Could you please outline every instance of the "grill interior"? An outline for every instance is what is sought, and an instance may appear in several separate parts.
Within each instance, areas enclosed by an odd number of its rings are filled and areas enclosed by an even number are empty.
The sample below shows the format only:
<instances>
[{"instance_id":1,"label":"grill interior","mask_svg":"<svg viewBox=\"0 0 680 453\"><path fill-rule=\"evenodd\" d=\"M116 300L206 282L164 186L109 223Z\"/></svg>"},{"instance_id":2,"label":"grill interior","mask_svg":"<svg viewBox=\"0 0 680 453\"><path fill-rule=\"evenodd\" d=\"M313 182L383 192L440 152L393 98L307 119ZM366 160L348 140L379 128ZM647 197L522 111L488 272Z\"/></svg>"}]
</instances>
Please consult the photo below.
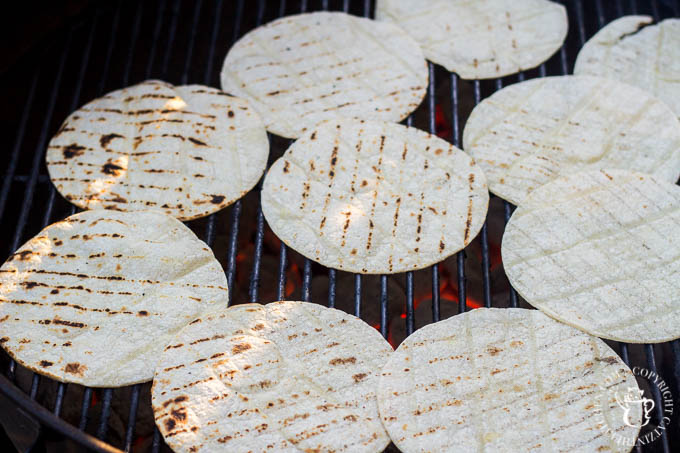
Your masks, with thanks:
<instances>
[{"instance_id":1,"label":"grill interior","mask_svg":"<svg viewBox=\"0 0 680 453\"><path fill-rule=\"evenodd\" d=\"M123 1L92 3L37 43L5 71L0 89L7 103L2 115L7 132L2 137L5 153L0 168L3 176L0 191L0 254L2 260L43 227L76 212L76 208L58 195L48 178L44 162L45 146L67 115L80 105L109 91L153 77L176 84L199 83L219 87L219 69L230 45L250 29L284 15L327 9L372 17L374 4L369 0L260 0L252 2L215 0ZM212 249L225 268L233 303L256 301L264 303L281 299L307 300L339 308L362 317L395 345L422 325L480 306L531 308L510 288L499 261L502 230L515 207L492 196L489 214L481 233L466 250L426 270L390 276L363 276L327 269L286 248L270 231L259 208L259 187L226 210L188 224ZM152 419L148 383L120 389L93 389L57 383L18 366L3 353L0 406L10 416L26 422L17 430L28 438L26 451L64 451L74 442L96 451L168 451ZM680 0L560 0L568 9L570 30L564 47L547 62L536 69L495 80L465 81L435 65L429 63L430 85L424 102L405 123L436 134L460 147L463 126L474 104L504 86L530 78L571 73L578 48L604 24L625 14L649 14L656 20L680 15ZM608 342L630 366L642 366L662 375L676 398L680 393L680 340L657 345L630 345ZM635 451L680 451L679 418L675 415L659 440ZM270 135L270 163L282 154L291 141ZM654 387L650 389L656 403L653 423L659 423L662 405L660 393ZM25 418L27 413L40 424Z\"/></svg>"}]
</instances>

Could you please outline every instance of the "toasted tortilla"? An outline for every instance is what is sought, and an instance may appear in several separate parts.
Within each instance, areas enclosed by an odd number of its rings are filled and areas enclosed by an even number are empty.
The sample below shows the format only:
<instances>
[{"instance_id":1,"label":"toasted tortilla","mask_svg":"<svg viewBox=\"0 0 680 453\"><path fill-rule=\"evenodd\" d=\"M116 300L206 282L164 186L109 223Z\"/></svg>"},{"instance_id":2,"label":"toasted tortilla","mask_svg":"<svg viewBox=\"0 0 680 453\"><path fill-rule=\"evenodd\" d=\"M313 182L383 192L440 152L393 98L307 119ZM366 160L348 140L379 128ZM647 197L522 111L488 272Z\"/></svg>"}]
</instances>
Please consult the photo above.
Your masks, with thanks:
<instances>
[{"instance_id":1,"label":"toasted tortilla","mask_svg":"<svg viewBox=\"0 0 680 453\"><path fill-rule=\"evenodd\" d=\"M111 209L123 211L159 209L181 220L188 220L202 217L228 206L246 193L257 183L265 169L269 152L269 143L261 120L245 101L213 88L197 85L175 86L160 81L150 80L108 94L85 105L70 115L49 143L46 160L50 178L58 190L67 200L84 209Z\"/></svg>"},{"instance_id":2,"label":"toasted tortilla","mask_svg":"<svg viewBox=\"0 0 680 453\"><path fill-rule=\"evenodd\" d=\"M221 266L210 249L179 221L159 211L120 212L107 210L94 210L79 213L47 227L21 247L0 268L0 344L21 365L55 380L95 387L118 387L152 380L154 366L165 344L187 323L206 311L228 305L227 281Z\"/></svg>"},{"instance_id":3,"label":"toasted tortilla","mask_svg":"<svg viewBox=\"0 0 680 453\"><path fill-rule=\"evenodd\" d=\"M413 0L376 0L376 20L398 24L420 44L427 59L443 66L451 72L456 72L462 79L480 79L497 78L535 67L544 62L561 47L567 35L568 23L565 7L554 2L545 0L457 0L435 1Z\"/></svg>"},{"instance_id":4,"label":"toasted tortilla","mask_svg":"<svg viewBox=\"0 0 680 453\"><path fill-rule=\"evenodd\" d=\"M556 319L602 338L631 343L658 343L680 338L680 290L680 187L649 175L621 170L604 170L579 173L559 178L533 191L513 214L505 229L502 244L503 264L510 283L527 302Z\"/></svg>"},{"instance_id":5,"label":"toasted tortilla","mask_svg":"<svg viewBox=\"0 0 680 453\"><path fill-rule=\"evenodd\" d=\"M389 439L379 419L375 392L380 370L393 350L376 330L359 319L338 310L303 302L277 302L266 305L252 304L239 305L198 318L186 327L167 345L157 368L152 389L152 401L156 422L167 443L176 452L225 451L232 452L265 451L287 452L314 451L380 452L388 445Z\"/></svg>"},{"instance_id":6,"label":"toasted tortilla","mask_svg":"<svg viewBox=\"0 0 680 453\"><path fill-rule=\"evenodd\" d=\"M275 234L288 245L305 256L328 267L365 274L395 273L423 268L440 261L462 249L474 239L485 220L489 198L485 177L479 166L466 154L446 141L417 129L386 122L339 119L326 121L298 140L272 165L264 180L262 194L262 208L264 215Z\"/></svg>"},{"instance_id":7,"label":"toasted tortilla","mask_svg":"<svg viewBox=\"0 0 680 453\"><path fill-rule=\"evenodd\" d=\"M483 167L493 193L517 205L521 203L531 191L560 176L586 170L613 169L626 169L653 174L662 180L676 182L680 176L680 122L670 108L647 92L620 82L592 76L559 76L536 79L511 85L497 92L477 105L466 123L463 138L464 149Z\"/></svg>"},{"instance_id":8,"label":"toasted tortilla","mask_svg":"<svg viewBox=\"0 0 680 453\"><path fill-rule=\"evenodd\" d=\"M680 18L667 19L651 26L652 18L648 16L624 16L609 23L594 35L580 50L575 63L574 74L594 75L617 80L636 86L651 93L667 104L676 114L680 117L680 80L677 76L680 72Z\"/></svg>"},{"instance_id":9,"label":"toasted tortilla","mask_svg":"<svg viewBox=\"0 0 680 453\"><path fill-rule=\"evenodd\" d=\"M284 17L257 28L246 34L229 50L221 74L221 83L224 90L245 98L262 117L268 131L284 137L297 138L323 120L340 117L381 120L397 122L407 117L422 102L428 83L428 68L419 45L399 27L337 12L316 12Z\"/></svg>"},{"instance_id":10,"label":"toasted tortilla","mask_svg":"<svg viewBox=\"0 0 680 453\"><path fill-rule=\"evenodd\" d=\"M606 451L622 453L630 451L630 445L615 442L614 436L636 440L643 411L640 404L630 403L628 412L616 401L630 392L641 394L634 375L613 350L601 340L552 319L536 310L480 308L419 329L402 343L383 368L377 390L381 418L395 445L404 453L431 451L570 452Z\"/></svg>"}]
</instances>

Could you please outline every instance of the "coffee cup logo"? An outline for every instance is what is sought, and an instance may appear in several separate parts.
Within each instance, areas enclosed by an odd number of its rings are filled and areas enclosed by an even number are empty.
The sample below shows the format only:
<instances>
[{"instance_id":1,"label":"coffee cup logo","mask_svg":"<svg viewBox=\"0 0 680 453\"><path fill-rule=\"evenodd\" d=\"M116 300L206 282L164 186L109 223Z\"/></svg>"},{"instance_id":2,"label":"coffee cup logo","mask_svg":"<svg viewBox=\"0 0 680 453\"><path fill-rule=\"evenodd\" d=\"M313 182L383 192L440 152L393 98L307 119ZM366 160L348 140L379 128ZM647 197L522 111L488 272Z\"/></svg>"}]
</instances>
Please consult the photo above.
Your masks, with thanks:
<instances>
[{"instance_id":1,"label":"coffee cup logo","mask_svg":"<svg viewBox=\"0 0 680 453\"><path fill-rule=\"evenodd\" d=\"M649 424L651 417L651 412L655 406L655 401L644 396L644 391L636 387L628 387L627 391L622 396L620 392L615 393L615 397L618 404L624 411L623 416L623 420L626 425L632 427L643 427ZM634 405L640 405L642 409L642 419L640 424L634 422L631 417L631 411L634 407Z\"/></svg>"}]
</instances>

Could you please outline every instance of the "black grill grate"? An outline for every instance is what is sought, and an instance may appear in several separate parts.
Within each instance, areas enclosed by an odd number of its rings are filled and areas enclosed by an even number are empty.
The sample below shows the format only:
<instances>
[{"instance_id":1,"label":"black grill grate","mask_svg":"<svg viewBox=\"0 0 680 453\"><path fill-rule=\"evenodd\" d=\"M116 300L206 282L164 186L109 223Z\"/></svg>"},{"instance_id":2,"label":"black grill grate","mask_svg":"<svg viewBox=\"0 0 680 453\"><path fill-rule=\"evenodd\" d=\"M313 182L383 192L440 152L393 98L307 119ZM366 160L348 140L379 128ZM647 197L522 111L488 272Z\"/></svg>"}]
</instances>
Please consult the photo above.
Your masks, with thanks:
<instances>
[{"instance_id":1,"label":"black grill grate","mask_svg":"<svg viewBox=\"0 0 680 453\"><path fill-rule=\"evenodd\" d=\"M268 1L181 0L136 2L129 0L94 2L62 28L52 32L3 75L2 93L8 101L3 120L13 134L4 134L5 159L0 169L3 179L0 189L0 236L11 239L0 246L0 257L5 258L22 243L50 223L77 211L59 196L50 182L43 163L46 144L68 113L89 100L120 87L154 77L177 83L199 83L218 86L222 60L231 44L251 28L284 15L313 10L332 9L370 17L374 6L371 0ZM328 276L327 298L312 300L333 307L344 302L337 297L343 272L322 268L280 244L277 250L267 252L266 236L270 233L257 200L260 187L225 211L188 224L211 246L225 267L230 291L239 302L258 301L265 291L275 300L287 298L288 271L301 262L298 299L311 300L314 276ZM657 20L680 15L680 0L589 0L561 0L567 6L571 29L565 44L557 54L537 69L491 81L465 81L429 63L430 83L424 103L405 123L434 133L446 131L444 137L459 147L462 128L471 108L483 98L506 85L534 77L569 74L579 47L604 24L624 14L650 14ZM40 441L49 442L63 435L95 451L117 451L111 446L96 439L108 440L128 452L138 443L135 431L148 390L143 384L132 386L126 394L125 421L120 439L109 439L112 409L120 399L119 390L85 388L77 396L69 395L69 386L32 374L4 356L7 378L0 376L0 392L40 421L46 429ZM440 293L443 271L439 264L430 269L393 276L380 276L378 282L359 275L353 276L353 300L341 306L359 317L368 308L377 309L380 332L387 338L392 332L389 281L403 283L403 329L407 336L419 324L440 320L445 302ZM507 284L507 279L499 282L492 273L492 240L500 239L487 220L476 241L481 259L471 260L471 246L451 260L455 273L458 313L471 308L470 292L480 292L479 306L528 307ZM664 376L675 396L680 395L680 340L660 345L611 344L630 366L643 366ZM680 451L680 434L677 415L657 442L635 451ZM423 275L431 287L431 314L416 312L416 285ZM515 207L498 199L491 199L499 207L488 216L498 216L503 226ZM70 425L59 418L66 401L79 408L79 414ZM263 257L269 252L277 261L274 280L263 275ZM270 135L272 147L270 162L282 153L290 142ZM157 428L145 443L153 453L165 448ZM663 416L660 391L651 387L656 406L656 423ZM243 242L254 244L245 260L238 255ZM378 284L377 298L364 296L372 283ZM93 396L97 396L97 419L93 420ZM42 398L40 388L54 389L47 398ZM508 290L500 295L493 290L504 285ZM472 261L482 269L470 268Z\"/></svg>"}]
</instances>

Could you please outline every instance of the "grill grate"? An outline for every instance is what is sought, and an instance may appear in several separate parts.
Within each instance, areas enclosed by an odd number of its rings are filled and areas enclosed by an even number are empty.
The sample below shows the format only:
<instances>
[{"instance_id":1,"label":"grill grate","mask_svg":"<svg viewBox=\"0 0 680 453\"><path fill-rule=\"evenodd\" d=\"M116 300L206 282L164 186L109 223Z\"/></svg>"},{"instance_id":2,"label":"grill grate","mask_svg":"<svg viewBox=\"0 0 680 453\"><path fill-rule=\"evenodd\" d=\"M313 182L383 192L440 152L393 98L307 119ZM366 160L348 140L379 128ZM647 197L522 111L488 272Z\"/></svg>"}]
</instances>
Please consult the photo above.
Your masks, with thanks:
<instances>
[{"instance_id":1,"label":"grill grate","mask_svg":"<svg viewBox=\"0 0 680 453\"><path fill-rule=\"evenodd\" d=\"M340 10L371 18L374 4L370 0L270 1L244 1L119 0L115 3L94 2L63 28L48 36L3 75L2 91L10 101L3 120L16 132L13 143L4 143L7 151L0 194L0 234L12 240L0 246L2 259L46 225L73 213L77 210L60 197L50 183L43 162L46 142L67 114L85 102L111 90L152 77L179 83L200 83L219 86L218 73L227 48L248 30L282 15L322 9ZM565 44L557 54L537 69L491 81L464 81L429 62L430 83L424 104L405 122L435 134L446 129L446 138L460 148L462 126L472 106L501 87L530 78L569 73L579 48L600 26L624 14L651 14L655 20L680 15L680 0L651 0L645 3L634 0L561 0L567 6L571 29ZM260 183L253 193L222 212L189 224L212 248L225 267L231 295L243 292L243 301L258 301L263 287L278 299L286 298L289 269L301 261L300 299L310 301L314 275L328 277L327 306L336 306L342 272L324 268L300 257L281 243L276 252L276 279L265 279L262 270L268 230L257 199ZM0 376L0 391L49 429L42 440L53 438L55 433L72 439L95 451L120 451L103 442L109 438L112 409L120 398L113 389L83 389L76 427L59 419L66 401L73 401L67 386L27 372L5 356L7 378ZM379 275L379 300L362 300L369 278L354 274L351 310L359 317L367 307L378 305L380 331L387 339L391 329L388 284L392 280L404 283L403 324L407 336L416 329L416 276L428 275L431 288L431 315L420 322L439 321L442 310L441 280L442 266L434 265L430 269L393 276ZM493 292L494 287L508 283L493 281L490 238L495 234L486 221L476 241L481 252L479 279L470 267L470 247L454 257L459 313L470 309L470 292L481 286L481 306L527 306L509 286L502 299ZM665 377L675 395L680 395L680 340L658 345L611 344L627 364L645 367ZM135 432L146 390L140 383L130 388L124 431L115 446L131 452L138 441ZM680 451L680 437L676 416L657 442L635 451ZM496 198L491 201L501 208L491 213L506 223L515 207ZM254 243L249 270L239 256L239 248L244 240ZM279 156L290 142L269 136L272 147L270 161ZM147 444L154 453L166 448L156 428ZM660 392L654 387L650 388L656 404L655 423L663 417ZM53 400L41 401L40 388L55 387ZM93 420L95 396L98 402L99 419ZM29 376L23 385L19 375ZM439 121L439 108L446 112ZM27 396L14 383L21 385Z\"/></svg>"}]
</instances>

